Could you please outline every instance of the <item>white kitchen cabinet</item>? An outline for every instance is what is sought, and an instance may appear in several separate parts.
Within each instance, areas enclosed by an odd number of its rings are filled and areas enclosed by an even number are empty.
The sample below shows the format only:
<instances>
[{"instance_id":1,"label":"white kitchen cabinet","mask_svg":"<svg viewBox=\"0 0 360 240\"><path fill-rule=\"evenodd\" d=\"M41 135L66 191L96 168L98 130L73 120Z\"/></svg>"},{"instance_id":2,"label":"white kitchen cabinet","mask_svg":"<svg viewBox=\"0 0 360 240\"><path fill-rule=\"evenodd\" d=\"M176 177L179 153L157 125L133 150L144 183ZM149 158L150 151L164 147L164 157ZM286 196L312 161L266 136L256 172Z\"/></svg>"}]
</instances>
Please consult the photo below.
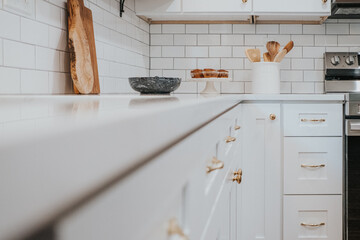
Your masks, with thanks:
<instances>
[{"instance_id":1,"label":"white kitchen cabinet","mask_svg":"<svg viewBox=\"0 0 360 240\"><path fill-rule=\"evenodd\" d=\"M137 13L141 15L146 14L169 14L180 13L182 10L182 0L136 0L135 3L135 8Z\"/></svg>"},{"instance_id":2,"label":"white kitchen cabinet","mask_svg":"<svg viewBox=\"0 0 360 240\"><path fill-rule=\"evenodd\" d=\"M296 0L253 0L253 10L254 14L261 14L265 13L272 14L297 14L295 13L302 14L307 14L312 15L323 14L323 16L330 15L331 9L331 0L300 0L302 1Z\"/></svg>"},{"instance_id":3,"label":"white kitchen cabinet","mask_svg":"<svg viewBox=\"0 0 360 240\"><path fill-rule=\"evenodd\" d=\"M195 13L193 12L200 13L250 13L252 10L252 1L254 0L241 1L243 0L224 0L220 1L198 0L182 0L183 2L183 12L186 13Z\"/></svg>"},{"instance_id":4,"label":"white kitchen cabinet","mask_svg":"<svg viewBox=\"0 0 360 240\"><path fill-rule=\"evenodd\" d=\"M240 200L241 204L239 211L238 239L249 240L261 239L268 240L281 239L281 225L282 199L281 142L281 117L280 104L244 104L242 113L243 119L243 155L242 159L243 179L241 190Z\"/></svg>"}]
</instances>

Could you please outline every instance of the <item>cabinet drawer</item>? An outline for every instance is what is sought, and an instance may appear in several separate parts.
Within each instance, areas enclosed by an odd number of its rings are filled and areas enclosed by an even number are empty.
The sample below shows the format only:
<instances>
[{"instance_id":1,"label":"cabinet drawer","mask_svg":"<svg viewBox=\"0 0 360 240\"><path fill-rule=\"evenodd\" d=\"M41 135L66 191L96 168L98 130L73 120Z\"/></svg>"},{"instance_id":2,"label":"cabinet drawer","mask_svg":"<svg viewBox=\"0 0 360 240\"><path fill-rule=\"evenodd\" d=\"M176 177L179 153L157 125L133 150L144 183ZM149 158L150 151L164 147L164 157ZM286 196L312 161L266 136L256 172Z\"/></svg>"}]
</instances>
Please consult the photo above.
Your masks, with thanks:
<instances>
[{"instance_id":1,"label":"cabinet drawer","mask_svg":"<svg viewBox=\"0 0 360 240\"><path fill-rule=\"evenodd\" d=\"M284 104L284 135L287 136L342 136L343 132L343 111L342 104Z\"/></svg>"},{"instance_id":2,"label":"cabinet drawer","mask_svg":"<svg viewBox=\"0 0 360 240\"><path fill-rule=\"evenodd\" d=\"M343 163L342 150L343 148L342 137L285 137L284 142L284 194L342 194L342 171Z\"/></svg>"},{"instance_id":3,"label":"cabinet drawer","mask_svg":"<svg viewBox=\"0 0 360 240\"><path fill-rule=\"evenodd\" d=\"M338 195L326 196L317 195L313 196L284 196L284 239L287 240L305 239L314 240L342 240L342 196Z\"/></svg>"}]
</instances>

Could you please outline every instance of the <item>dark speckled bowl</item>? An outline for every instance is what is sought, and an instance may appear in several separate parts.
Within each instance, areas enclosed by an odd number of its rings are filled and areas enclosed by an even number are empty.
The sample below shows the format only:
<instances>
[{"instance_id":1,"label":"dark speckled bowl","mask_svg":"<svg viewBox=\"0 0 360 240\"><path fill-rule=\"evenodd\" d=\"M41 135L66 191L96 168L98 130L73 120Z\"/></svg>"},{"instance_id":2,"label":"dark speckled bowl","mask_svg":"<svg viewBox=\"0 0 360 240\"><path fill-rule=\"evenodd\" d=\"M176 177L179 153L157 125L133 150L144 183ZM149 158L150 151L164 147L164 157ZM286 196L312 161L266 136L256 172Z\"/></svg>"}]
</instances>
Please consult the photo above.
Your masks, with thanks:
<instances>
[{"instance_id":1,"label":"dark speckled bowl","mask_svg":"<svg viewBox=\"0 0 360 240\"><path fill-rule=\"evenodd\" d=\"M179 87L181 82L181 78L176 78L156 77L136 77L132 78L129 78L129 81L130 85L134 90L139 92L143 94L168 94L174 91Z\"/></svg>"}]
</instances>

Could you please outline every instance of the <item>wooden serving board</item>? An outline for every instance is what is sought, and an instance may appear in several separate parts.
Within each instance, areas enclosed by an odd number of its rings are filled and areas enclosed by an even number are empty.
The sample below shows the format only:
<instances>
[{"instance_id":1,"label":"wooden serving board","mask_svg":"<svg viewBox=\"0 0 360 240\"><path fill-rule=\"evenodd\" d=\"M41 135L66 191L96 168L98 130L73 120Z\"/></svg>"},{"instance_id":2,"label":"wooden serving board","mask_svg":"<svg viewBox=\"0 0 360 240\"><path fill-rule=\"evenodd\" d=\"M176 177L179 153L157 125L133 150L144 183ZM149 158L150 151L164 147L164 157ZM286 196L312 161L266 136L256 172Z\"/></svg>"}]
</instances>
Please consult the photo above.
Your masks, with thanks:
<instances>
[{"instance_id":1,"label":"wooden serving board","mask_svg":"<svg viewBox=\"0 0 360 240\"><path fill-rule=\"evenodd\" d=\"M69 36L70 64L71 77L72 77L75 93L88 94L100 94L100 88L96 52L92 14L91 10L85 7L83 0L68 0L67 5L69 14L68 21Z\"/></svg>"}]
</instances>

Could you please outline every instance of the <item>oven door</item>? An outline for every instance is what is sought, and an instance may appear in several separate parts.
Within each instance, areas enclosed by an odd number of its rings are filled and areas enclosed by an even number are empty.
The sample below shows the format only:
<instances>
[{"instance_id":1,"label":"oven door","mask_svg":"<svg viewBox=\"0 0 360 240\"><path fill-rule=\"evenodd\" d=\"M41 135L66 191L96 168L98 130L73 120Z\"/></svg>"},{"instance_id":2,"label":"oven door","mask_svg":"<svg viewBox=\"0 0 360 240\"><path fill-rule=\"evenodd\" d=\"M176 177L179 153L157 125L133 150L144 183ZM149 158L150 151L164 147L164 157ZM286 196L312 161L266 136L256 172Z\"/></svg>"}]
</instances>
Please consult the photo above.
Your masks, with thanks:
<instances>
[{"instance_id":1,"label":"oven door","mask_svg":"<svg viewBox=\"0 0 360 240\"><path fill-rule=\"evenodd\" d=\"M345 196L346 202L346 212L345 210L346 218L346 226L347 240L360 240L360 119L346 119L346 158L345 165L346 172L345 176L346 190Z\"/></svg>"}]
</instances>

